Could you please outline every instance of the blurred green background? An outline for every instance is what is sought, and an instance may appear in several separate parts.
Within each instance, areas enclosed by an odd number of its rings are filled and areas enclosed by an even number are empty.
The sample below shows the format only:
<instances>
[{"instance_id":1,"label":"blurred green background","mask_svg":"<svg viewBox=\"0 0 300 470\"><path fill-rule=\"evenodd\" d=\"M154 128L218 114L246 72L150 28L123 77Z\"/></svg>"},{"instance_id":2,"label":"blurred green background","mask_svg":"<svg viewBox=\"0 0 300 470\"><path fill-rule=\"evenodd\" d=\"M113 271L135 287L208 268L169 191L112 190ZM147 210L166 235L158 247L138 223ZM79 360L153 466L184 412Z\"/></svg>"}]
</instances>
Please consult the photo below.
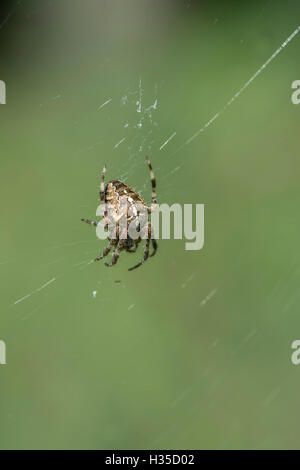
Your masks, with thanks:
<instances>
[{"instance_id":1,"label":"blurred green background","mask_svg":"<svg viewBox=\"0 0 300 470\"><path fill-rule=\"evenodd\" d=\"M0 43L0 78L7 84L7 105L0 105L1 127L0 205L1 211L0 252L0 338L7 343L7 365L0 366L0 448L200 449L298 448L300 369L291 363L291 342L300 337L299 172L299 106L291 104L291 83L300 78L299 61L300 33L217 120L188 145L183 144L214 116L298 26L299 1L236 1L80 0L1 2ZM151 190L145 155L150 155L157 179L159 203L205 203L205 245L202 251L184 251L184 241L159 241L159 254L133 273L126 270L142 257L141 247L136 255L123 254L117 266L109 270L101 263L87 264L104 249L105 242L97 240L94 229L80 222L81 217L95 218L101 168L107 162L107 179L121 179L138 189L149 203ZM137 114L139 92L142 91L142 112ZM176 135L160 150L164 142L176 131Z\"/></svg>"}]
</instances>

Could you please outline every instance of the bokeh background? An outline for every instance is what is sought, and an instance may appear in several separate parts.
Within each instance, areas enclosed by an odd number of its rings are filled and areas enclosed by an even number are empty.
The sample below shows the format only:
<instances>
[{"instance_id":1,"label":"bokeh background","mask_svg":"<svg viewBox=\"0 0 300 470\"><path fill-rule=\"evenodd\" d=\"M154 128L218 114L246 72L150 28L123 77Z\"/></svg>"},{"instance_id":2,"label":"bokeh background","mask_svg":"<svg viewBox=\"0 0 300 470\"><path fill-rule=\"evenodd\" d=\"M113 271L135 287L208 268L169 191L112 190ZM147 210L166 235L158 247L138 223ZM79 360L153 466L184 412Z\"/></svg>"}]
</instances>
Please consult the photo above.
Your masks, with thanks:
<instances>
[{"instance_id":1,"label":"bokeh background","mask_svg":"<svg viewBox=\"0 0 300 470\"><path fill-rule=\"evenodd\" d=\"M291 102L291 83L300 78L299 61L300 33L226 110L190 144L185 142L214 116L297 27L300 8L298 1L225 1L92 0L12 1L0 1L0 77L7 85L7 105L1 105L0 230L0 338L7 343L7 364L0 366L0 448L129 449L224 449L298 448L300 368L291 363L291 342L300 337L299 172L299 107ZM205 203L205 246L200 252L184 251L184 241L160 241L158 255L133 273L126 270L142 256L123 254L117 266L109 270L102 263L88 264L105 246L92 228L80 222L81 217L95 218L100 174L105 161L108 167L107 179L123 179L150 200L150 183L144 155L150 154L157 178L159 203ZM177 134L162 148L172 134Z\"/></svg>"}]
</instances>

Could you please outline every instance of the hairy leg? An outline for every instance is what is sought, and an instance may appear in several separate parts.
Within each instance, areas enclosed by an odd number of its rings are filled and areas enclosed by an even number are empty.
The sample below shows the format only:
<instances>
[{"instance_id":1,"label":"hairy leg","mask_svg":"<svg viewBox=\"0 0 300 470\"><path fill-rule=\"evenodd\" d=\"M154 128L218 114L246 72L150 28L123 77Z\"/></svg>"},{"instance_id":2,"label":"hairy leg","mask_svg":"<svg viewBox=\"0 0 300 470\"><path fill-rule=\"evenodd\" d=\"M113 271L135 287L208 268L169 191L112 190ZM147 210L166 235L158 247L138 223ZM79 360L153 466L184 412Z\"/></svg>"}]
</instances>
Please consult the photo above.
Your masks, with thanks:
<instances>
[{"instance_id":1,"label":"hairy leg","mask_svg":"<svg viewBox=\"0 0 300 470\"><path fill-rule=\"evenodd\" d=\"M108 246L105 249L102 254L103 255L101 255L95 259L94 260L94 261L98 261L101 260L109 254L113 246L112 242L110 242Z\"/></svg>"},{"instance_id":2,"label":"hairy leg","mask_svg":"<svg viewBox=\"0 0 300 470\"><path fill-rule=\"evenodd\" d=\"M150 256L151 257L153 257L156 253L157 252L158 246L156 239L152 239L152 244L153 250Z\"/></svg>"},{"instance_id":3,"label":"hairy leg","mask_svg":"<svg viewBox=\"0 0 300 470\"><path fill-rule=\"evenodd\" d=\"M152 188L152 199L151 208L148 208L148 212L150 213L154 211L157 205L156 192L156 180L153 171L150 159L149 157L146 157L147 162L150 172L150 176Z\"/></svg>"},{"instance_id":4,"label":"hairy leg","mask_svg":"<svg viewBox=\"0 0 300 470\"><path fill-rule=\"evenodd\" d=\"M146 238L146 243L144 253L143 259L136 265L130 268L129 267L129 271L131 271L139 267L144 264L144 262L148 259L149 255L150 239L149 237L147 240Z\"/></svg>"},{"instance_id":5,"label":"hairy leg","mask_svg":"<svg viewBox=\"0 0 300 470\"><path fill-rule=\"evenodd\" d=\"M124 243L120 242L119 242L114 252L111 263L106 263L104 264L108 267L111 267L116 264L119 258L120 254L120 253L123 248Z\"/></svg>"},{"instance_id":6,"label":"hairy leg","mask_svg":"<svg viewBox=\"0 0 300 470\"><path fill-rule=\"evenodd\" d=\"M98 225L98 222L92 221L91 221L88 219L82 219L80 220L86 223L91 225L96 226Z\"/></svg>"}]
</instances>

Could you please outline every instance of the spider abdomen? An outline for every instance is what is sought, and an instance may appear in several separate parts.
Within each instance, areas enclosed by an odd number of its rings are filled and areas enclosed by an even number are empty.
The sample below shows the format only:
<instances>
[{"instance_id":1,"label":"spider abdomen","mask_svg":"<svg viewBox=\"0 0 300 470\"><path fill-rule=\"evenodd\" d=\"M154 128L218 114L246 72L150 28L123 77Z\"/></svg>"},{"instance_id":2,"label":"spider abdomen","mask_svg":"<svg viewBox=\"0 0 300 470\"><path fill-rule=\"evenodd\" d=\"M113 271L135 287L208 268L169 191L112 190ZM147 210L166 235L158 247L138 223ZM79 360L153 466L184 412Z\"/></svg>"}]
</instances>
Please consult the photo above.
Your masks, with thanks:
<instances>
[{"instance_id":1,"label":"spider abdomen","mask_svg":"<svg viewBox=\"0 0 300 470\"><path fill-rule=\"evenodd\" d=\"M113 180L108 183L105 187L105 203L118 204L121 197L126 197L129 201L131 200L138 204L146 205L144 201L140 195L136 191L136 190L125 183L117 180Z\"/></svg>"},{"instance_id":2,"label":"spider abdomen","mask_svg":"<svg viewBox=\"0 0 300 470\"><path fill-rule=\"evenodd\" d=\"M105 203L107 206L107 224L115 220L117 221L117 233L119 237L118 221L122 215L126 217L127 221L127 230L131 224L137 228L139 222L138 217L142 209L143 210L147 211L147 205L143 199L136 191L136 190L125 183L117 180L112 180L105 187ZM133 242L129 235L127 236L128 247L133 246ZM141 240L138 238L135 242L137 243Z\"/></svg>"}]
</instances>

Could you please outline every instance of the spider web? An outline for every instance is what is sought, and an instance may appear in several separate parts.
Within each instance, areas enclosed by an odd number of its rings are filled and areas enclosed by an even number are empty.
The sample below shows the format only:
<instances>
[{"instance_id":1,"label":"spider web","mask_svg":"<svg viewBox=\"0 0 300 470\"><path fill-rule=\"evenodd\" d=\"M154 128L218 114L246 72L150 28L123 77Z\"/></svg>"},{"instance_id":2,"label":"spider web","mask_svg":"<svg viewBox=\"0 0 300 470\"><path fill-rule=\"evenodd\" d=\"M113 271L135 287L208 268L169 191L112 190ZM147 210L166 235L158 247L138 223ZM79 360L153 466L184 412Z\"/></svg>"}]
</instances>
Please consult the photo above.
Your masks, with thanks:
<instances>
[{"instance_id":1,"label":"spider web","mask_svg":"<svg viewBox=\"0 0 300 470\"><path fill-rule=\"evenodd\" d=\"M238 100L242 101L247 89L255 97L255 81L267 69L271 68L275 59L279 61L281 56L299 33L300 27L292 27L283 38L274 40L272 47L273 51L256 70L250 72L246 81L234 83L232 88L238 90L229 95L230 99L220 102L217 113L212 108L203 125L197 123L203 119L202 113L194 122L195 129L186 136L180 127L169 128L167 132L161 123L161 116L167 111L163 108L164 98L168 93L168 85L159 76L149 85L150 79L142 73L138 74L133 82L120 81L118 93L111 95L101 90L103 99L90 108L89 113L76 121L76 125L79 131L89 122L99 119L99 128L104 129L101 138L90 141L84 146L76 148L77 155L85 162L102 147L104 140L111 151L108 166L109 179L120 179L134 187L149 202L151 189L145 156L150 155L158 183L158 193L159 203L166 200L177 183L178 173L189 164L182 156L185 150L208 130L217 124L221 127L224 123L219 117L230 112L232 105ZM60 292L71 278L73 286L79 286L87 271L92 268L93 259L99 250L99 241L91 236L88 230L85 238L79 240L75 235L54 244L49 242L47 247L48 258L38 266L30 264L31 253L14 260L3 258L0 263L0 269L4 270L11 266L16 270L18 264L28 262L30 271L41 270L40 281L29 289L18 287L4 307L18 322L27 321L40 314L48 301L48 293ZM113 302L113 295L105 293L107 288L113 285L116 295L124 299L126 312L133 313L139 302L129 281L111 269L96 276L87 293L88 300L96 303L103 311ZM211 375L217 367L206 366L195 382L186 386L170 400L170 409L176 409L183 402L190 399L206 377ZM0 25L0 33L12 21L19 7L23 7L23 13L29 22L39 13L40 9L51 7L51 1L33 9L25 7L22 2L18 1ZM200 296L198 300L199 311L204 312L208 305L216 299L228 280L217 276L216 281L205 294ZM256 328L250 328L230 353L230 358L234 361L240 352L259 334ZM51 107L54 101L64 101L66 90L47 90L40 105L44 108ZM189 293L189 286L198 281L201 270L200 266L199 269L183 273L180 288ZM150 447L159 446L169 436L174 434L176 423L170 426L164 426L153 441L146 444ZM264 305L269 306L270 298L277 295L279 303L284 301L289 294L289 290L285 290L284 278L279 279L280 294L275 288ZM220 384L225 381L229 369L225 367L223 375L211 383L209 406L213 406L214 394ZM262 406L268 406L280 393L280 387L275 386L265 398ZM105 125L112 120L115 132L105 137ZM243 262L245 251L240 250L240 257L233 264L236 270ZM292 280L298 265L298 259L289 265ZM91 174L95 171L100 175L103 162L102 157L97 168L90 167ZM80 207L83 216L89 216L84 211L95 212L85 204ZM194 408L189 408L185 416L186 421L193 414ZM212 343L213 348L217 347L220 338L215 338ZM187 1L186 8L193 8L192 1ZM93 183L97 195L99 182ZM171 266L176 270L176 261L172 259ZM135 177L140 173L144 175L142 180ZM293 296L288 302L295 302L297 297ZM187 99L194 99L187 91ZM263 10L264 15L268 8L267 3ZM131 258L128 263L135 264ZM284 307L289 308L289 303Z\"/></svg>"}]
</instances>

